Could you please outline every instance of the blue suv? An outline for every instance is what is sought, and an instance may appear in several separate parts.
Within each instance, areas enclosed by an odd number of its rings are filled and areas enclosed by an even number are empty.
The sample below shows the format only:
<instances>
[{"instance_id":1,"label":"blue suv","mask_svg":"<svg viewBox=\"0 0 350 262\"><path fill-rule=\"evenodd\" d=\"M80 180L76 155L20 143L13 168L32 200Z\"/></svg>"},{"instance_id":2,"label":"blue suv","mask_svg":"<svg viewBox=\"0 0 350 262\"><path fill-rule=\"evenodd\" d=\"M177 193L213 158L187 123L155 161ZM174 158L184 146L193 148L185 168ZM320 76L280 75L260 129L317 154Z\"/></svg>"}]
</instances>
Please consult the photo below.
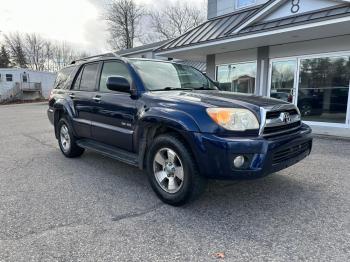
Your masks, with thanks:
<instances>
[{"instance_id":1,"label":"blue suv","mask_svg":"<svg viewBox=\"0 0 350 262\"><path fill-rule=\"evenodd\" d=\"M75 61L59 72L49 102L48 116L55 129L55 134L62 152L67 158L80 157L85 150L91 150L147 171L150 184L162 201L172 205L182 205L199 195L205 188L207 179L247 179L258 178L286 168L302 160L310 154L312 146L311 128L302 123L300 112L297 107L284 101L251 95L220 91L217 84L196 69L185 65L170 62L140 59L125 59L112 54L107 54Z\"/></svg>"}]
</instances>

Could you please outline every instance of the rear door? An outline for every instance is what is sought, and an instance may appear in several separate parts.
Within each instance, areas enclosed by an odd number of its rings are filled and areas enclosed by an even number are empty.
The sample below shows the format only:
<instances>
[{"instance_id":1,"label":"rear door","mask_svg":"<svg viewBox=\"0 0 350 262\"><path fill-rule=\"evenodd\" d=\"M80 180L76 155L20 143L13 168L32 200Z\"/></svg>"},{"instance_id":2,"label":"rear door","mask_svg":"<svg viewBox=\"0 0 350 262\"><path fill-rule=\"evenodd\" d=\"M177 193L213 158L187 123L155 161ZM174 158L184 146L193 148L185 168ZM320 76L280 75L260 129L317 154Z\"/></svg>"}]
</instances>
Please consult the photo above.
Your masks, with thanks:
<instances>
[{"instance_id":1,"label":"rear door","mask_svg":"<svg viewBox=\"0 0 350 262\"><path fill-rule=\"evenodd\" d=\"M72 100L74 107L75 112L75 116L73 120L74 129L79 137L86 138L91 138L91 123L93 115L94 104L92 98L96 95L97 83L97 78L100 66L100 63L92 63L86 64L80 68L80 71L76 78L72 88L69 93L69 95Z\"/></svg>"},{"instance_id":2,"label":"rear door","mask_svg":"<svg viewBox=\"0 0 350 262\"><path fill-rule=\"evenodd\" d=\"M92 121L92 138L96 140L132 152L132 141L134 130L134 125L136 114L136 103L129 93L119 92L108 90L106 84L107 78L110 76L124 76L132 85L132 78L126 65L124 62L117 60L109 60L104 62L101 68L101 72L98 83L99 89L95 97L93 97L95 109Z\"/></svg>"}]
</instances>

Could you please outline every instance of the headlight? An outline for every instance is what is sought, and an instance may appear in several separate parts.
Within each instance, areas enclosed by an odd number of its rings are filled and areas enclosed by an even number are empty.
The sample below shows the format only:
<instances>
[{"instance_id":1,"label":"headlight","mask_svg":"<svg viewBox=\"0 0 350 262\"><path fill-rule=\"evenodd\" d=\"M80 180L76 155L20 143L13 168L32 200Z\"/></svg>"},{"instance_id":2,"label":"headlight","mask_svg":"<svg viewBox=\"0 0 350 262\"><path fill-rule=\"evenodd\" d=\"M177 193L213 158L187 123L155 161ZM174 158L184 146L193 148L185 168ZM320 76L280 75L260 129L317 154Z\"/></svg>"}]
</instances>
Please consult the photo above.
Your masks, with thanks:
<instances>
[{"instance_id":1,"label":"headlight","mask_svg":"<svg viewBox=\"0 0 350 262\"><path fill-rule=\"evenodd\" d=\"M219 125L224 128L233 131L242 131L254 129L259 129L259 123L255 115L250 111L246 109L234 108L208 108L207 111L208 115Z\"/></svg>"}]
</instances>

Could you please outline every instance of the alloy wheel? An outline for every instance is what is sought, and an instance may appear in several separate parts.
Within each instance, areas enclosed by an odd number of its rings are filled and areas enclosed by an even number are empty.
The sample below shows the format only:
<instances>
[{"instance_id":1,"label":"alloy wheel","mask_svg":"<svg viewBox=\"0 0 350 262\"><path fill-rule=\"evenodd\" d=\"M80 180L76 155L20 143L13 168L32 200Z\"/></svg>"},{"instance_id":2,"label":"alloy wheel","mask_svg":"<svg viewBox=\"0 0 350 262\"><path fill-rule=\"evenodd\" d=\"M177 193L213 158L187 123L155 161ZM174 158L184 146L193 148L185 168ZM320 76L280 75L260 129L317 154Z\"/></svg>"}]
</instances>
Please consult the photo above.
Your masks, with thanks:
<instances>
[{"instance_id":1,"label":"alloy wheel","mask_svg":"<svg viewBox=\"0 0 350 262\"><path fill-rule=\"evenodd\" d=\"M70 150L71 144L71 139L69 133L68 128L64 123L61 127L60 132L60 141L62 148L64 152L68 152Z\"/></svg>"},{"instance_id":2,"label":"alloy wheel","mask_svg":"<svg viewBox=\"0 0 350 262\"><path fill-rule=\"evenodd\" d=\"M168 193L173 194L179 191L183 185L184 177L184 169L180 157L172 149L166 148L162 148L156 153L154 158L153 165L154 175L158 184L164 191Z\"/></svg>"}]
</instances>

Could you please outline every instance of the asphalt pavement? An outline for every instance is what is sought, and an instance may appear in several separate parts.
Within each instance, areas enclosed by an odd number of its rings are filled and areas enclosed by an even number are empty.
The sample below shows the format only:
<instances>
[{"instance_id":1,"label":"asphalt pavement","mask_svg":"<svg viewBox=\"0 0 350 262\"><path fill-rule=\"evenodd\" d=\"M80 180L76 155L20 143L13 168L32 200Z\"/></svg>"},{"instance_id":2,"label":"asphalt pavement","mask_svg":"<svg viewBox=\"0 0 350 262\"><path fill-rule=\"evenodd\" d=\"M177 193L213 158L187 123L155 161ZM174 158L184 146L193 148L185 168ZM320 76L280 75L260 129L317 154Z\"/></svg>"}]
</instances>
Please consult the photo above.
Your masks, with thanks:
<instances>
[{"instance_id":1,"label":"asphalt pavement","mask_svg":"<svg viewBox=\"0 0 350 262\"><path fill-rule=\"evenodd\" d=\"M0 261L218 261L350 261L350 140L315 139L312 155L302 162L288 169L265 178L252 181L211 181L206 192L199 200L183 207L176 208L163 204L153 193L143 172L138 169L88 151L79 159L67 159L61 153L46 114L47 105L42 104L25 104L21 105L0 106ZM218 259L213 255L218 252L225 258Z\"/></svg>"}]
</instances>

